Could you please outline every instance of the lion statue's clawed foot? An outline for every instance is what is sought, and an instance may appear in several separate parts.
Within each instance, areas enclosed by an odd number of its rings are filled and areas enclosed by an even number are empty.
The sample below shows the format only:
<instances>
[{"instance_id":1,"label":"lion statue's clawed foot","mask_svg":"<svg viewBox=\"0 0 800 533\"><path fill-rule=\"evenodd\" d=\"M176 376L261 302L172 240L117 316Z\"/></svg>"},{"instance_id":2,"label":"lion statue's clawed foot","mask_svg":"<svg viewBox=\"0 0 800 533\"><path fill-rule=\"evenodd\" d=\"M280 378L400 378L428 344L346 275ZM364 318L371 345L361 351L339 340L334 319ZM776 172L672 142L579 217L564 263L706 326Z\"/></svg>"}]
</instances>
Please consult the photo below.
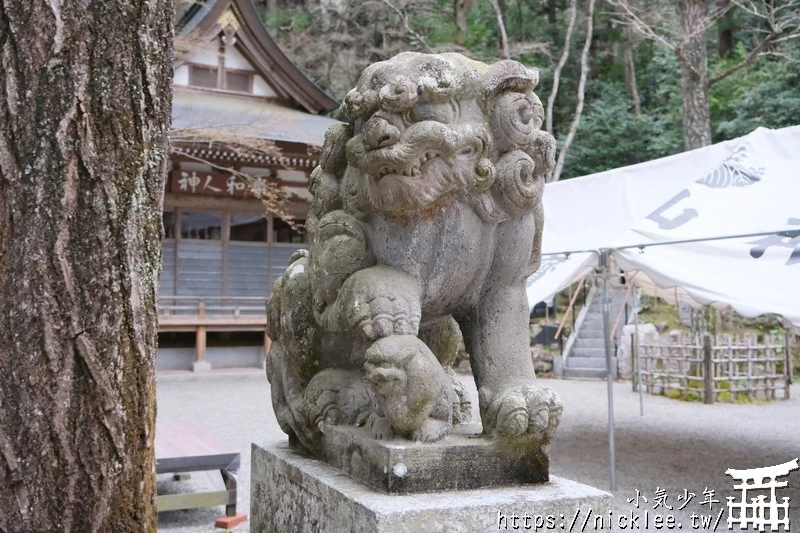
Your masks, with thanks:
<instances>
[{"instance_id":1,"label":"lion statue's clawed foot","mask_svg":"<svg viewBox=\"0 0 800 533\"><path fill-rule=\"evenodd\" d=\"M463 337L458 324L452 316L446 316L436 320L428 321L420 326L419 338L426 344L439 361L445 374L449 380L454 391L453 420L454 425L467 423L471 421L472 411L472 401L469 392L453 370L453 365L457 358L460 350L464 348Z\"/></svg>"},{"instance_id":2,"label":"lion statue's clawed foot","mask_svg":"<svg viewBox=\"0 0 800 533\"><path fill-rule=\"evenodd\" d=\"M427 418L422 423L419 428L415 429L411 435L412 440L419 442L434 442L444 438L449 432L452 426L448 422L431 418Z\"/></svg>"},{"instance_id":3,"label":"lion statue's clawed foot","mask_svg":"<svg viewBox=\"0 0 800 533\"><path fill-rule=\"evenodd\" d=\"M417 282L406 274L386 266L375 266L357 272L348 278L343 285L336 303L332 310L344 328L359 331L369 340L374 340L392 335L416 335L419 329L421 312L420 293Z\"/></svg>"},{"instance_id":4,"label":"lion statue's clawed foot","mask_svg":"<svg viewBox=\"0 0 800 533\"><path fill-rule=\"evenodd\" d=\"M368 419L367 424L374 438L381 440L389 440L393 439L395 434L390 421L388 417L373 413Z\"/></svg>"},{"instance_id":5,"label":"lion statue's clawed foot","mask_svg":"<svg viewBox=\"0 0 800 533\"><path fill-rule=\"evenodd\" d=\"M367 379L371 382L377 398L378 415L386 417L395 433L425 442L438 440L446 436L452 426L454 404L457 400L451 383L434 355L419 338L409 335L393 335L377 340L366 352L365 370ZM384 422L372 425L373 435L388 434Z\"/></svg>"},{"instance_id":6,"label":"lion statue's clawed foot","mask_svg":"<svg viewBox=\"0 0 800 533\"><path fill-rule=\"evenodd\" d=\"M553 391L535 384L518 385L503 390L496 396L485 386L479 391L482 406L489 404L482 416L485 432L507 438L521 438L543 444L549 443L560 421L562 410L562 405L557 395Z\"/></svg>"},{"instance_id":7,"label":"lion statue's clawed foot","mask_svg":"<svg viewBox=\"0 0 800 533\"><path fill-rule=\"evenodd\" d=\"M335 425L340 424L351 425L364 418L373 410L372 396L367 383L357 371L337 369L326 369L316 374L309 382L303 393L304 406L311 428L324 433L324 425Z\"/></svg>"},{"instance_id":8,"label":"lion statue's clawed foot","mask_svg":"<svg viewBox=\"0 0 800 533\"><path fill-rule=\"evenodd\" d=\"M472 399L469 392L463 383L460 381L452 367L442 367L445 373L450 381L454 391L453 420L454 425L461 424L466 424L472 421Z\"/></svg>"}]
</instances>

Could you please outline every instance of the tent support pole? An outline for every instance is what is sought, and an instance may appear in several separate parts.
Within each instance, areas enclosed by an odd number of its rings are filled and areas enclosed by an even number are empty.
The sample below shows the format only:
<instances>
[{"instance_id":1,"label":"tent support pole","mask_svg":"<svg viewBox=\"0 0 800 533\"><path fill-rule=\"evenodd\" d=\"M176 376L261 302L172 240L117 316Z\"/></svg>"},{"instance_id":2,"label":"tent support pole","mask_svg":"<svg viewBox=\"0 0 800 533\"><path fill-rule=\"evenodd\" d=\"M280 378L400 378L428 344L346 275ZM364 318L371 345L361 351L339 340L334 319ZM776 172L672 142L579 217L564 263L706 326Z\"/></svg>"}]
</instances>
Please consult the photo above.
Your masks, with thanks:
<instances>
[{"instance_id":1,"label":"tent support pole","mask_svg":"<svg viewBox=\"0 0 800 533\"><path fill-rule=\"evenodd\" d=\"M607 376L608 406L608 428L610 459L610 488L612 491L616 490L616 475L614 425L613 390L613 381L614 377L612 359L612 352L610 336L610 303L608 293L608 286L610 271L610 266L609 264L610 252L609 248L601 250L600 260L603 282L603 324L606 364Z\"/></svg>"},{"instance_id":2,"label":"tent support pole","mask_svg":"<svg viewBox=\"0 0 800 533\"><path fill-rule=\"evenodd\" d=\"M639 322L639 312L640 310L639 305L640 301L635 290L634 293L634 338L637 372L637 379L640 410L640 416L644 416L643 397L643 390L642 377L641 362L640 345L638 332Z\"/></svg>"}]
</instances>

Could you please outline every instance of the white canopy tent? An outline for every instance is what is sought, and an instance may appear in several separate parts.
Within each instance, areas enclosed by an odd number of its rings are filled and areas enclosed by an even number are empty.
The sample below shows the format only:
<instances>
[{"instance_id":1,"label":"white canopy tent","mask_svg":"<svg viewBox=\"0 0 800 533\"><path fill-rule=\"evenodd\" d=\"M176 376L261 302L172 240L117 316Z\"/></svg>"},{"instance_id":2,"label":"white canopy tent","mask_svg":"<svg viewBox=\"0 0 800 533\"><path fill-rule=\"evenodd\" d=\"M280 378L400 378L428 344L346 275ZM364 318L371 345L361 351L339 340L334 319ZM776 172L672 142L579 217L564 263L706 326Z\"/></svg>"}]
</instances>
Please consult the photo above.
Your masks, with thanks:
<instances>
[{"instance_id":1,"label":"white canopy tent","mask_svg":"<svg viewBox=\"0 0 800 533\"><path fill-rule=\"evenodd\" d=\"M776 312L800 327L800 126L778 130L759 129L747 136L663 159L547 185L544 196L545 216L542 268L527 281L530 307L553 296L599 265L600 251L607 250L618 266L629 273L638 272L634 282L647 293L695 305L731 306L744 317Z\"/></svg>"},{"instance_id":2,"label":"white canopy tent","mask_svg":"<svg viewBox=\"0 0 800 533\"><path fill-rule=\"evenodd\" d=\"M606 291L611 258L645 292L674 302L681 301L694 305L730 306L745 317L775 312L800 327L800 126L778 130L758 129L748 136L654 161L547 185L544 196L545 219L542 266L527 282L529 306L548 299L599 266L603 270L603 302L608 302ZM604 305L609 414L609 440L612 490L616 488L611 353L608 306Z\"/></svg>"}]
</instances>

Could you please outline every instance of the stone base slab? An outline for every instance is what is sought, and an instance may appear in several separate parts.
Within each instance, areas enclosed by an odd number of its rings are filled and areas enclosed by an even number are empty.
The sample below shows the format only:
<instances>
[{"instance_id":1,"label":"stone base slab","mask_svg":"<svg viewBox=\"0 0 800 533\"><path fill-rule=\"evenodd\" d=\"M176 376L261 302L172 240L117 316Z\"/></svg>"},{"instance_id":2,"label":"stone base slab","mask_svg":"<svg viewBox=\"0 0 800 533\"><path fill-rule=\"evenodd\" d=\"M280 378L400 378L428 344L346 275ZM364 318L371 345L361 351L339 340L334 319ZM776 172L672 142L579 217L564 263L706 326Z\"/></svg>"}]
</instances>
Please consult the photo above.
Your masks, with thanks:
<instances>
[{"instance_id":1,"label":"stone base slab","mask_svg":"<svg viewBox=\"0 0 800 533\"><path fill-rule=\"evenodd\" d=\"M534 530L534 522L539 516L545 521L551 519L555 529L567 531L579 508L581 520L591 510L593 516L607 515L613 504L611 495L597 489L553 476L546 483L495 488L403 495L379 493L355 481L328 464L303 456L283 441L264 445L253 444L251 475L251 533L311 532L316 533L414 533L432 531L447 533L465 533L526 529L523 517L528 516L528 530ZM538 530L547 529L539 521Z\"/></svg>"},{"instance_id":2,"label":"stone base slab","mask_svg":"<svg viewBox=\"0 0 800 533\"><path fill-rule=\"evenodd\" d=\"M463 490L532 483L548 482L549 460L546 451L539 446L529 445L522 447L483 437L481 424L456 425L446 438L432 443L418 443L405 439L375 440L366 427L330 426L325 431L326 461L358 481L378 491L400 494L449 490Z\"/></svg>"},{"instance_id":3,"label":"stone base slab","mask_svg":"<svg viewBox=\"0 0 800 533\"><path fill-rule=\"evenodd\" d=\"M206 361L196 361L192 363L192 370L195 372L208 372L212 370L211 364Z\"/></svg>"}]
</instances>

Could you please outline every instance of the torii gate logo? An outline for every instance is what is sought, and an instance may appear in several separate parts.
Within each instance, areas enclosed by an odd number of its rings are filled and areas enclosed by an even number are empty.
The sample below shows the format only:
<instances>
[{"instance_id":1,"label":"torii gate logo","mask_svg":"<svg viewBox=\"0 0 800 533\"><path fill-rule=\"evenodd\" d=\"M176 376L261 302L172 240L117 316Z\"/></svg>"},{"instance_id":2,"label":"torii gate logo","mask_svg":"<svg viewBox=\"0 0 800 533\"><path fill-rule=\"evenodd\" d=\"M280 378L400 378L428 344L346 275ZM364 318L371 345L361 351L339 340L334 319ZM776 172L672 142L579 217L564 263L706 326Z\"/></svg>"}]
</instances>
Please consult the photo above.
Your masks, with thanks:
<instances>
[{"instance_id":1,"label":"torii gate logo","mask_svg":"<svg viewBox=\"0 0 800 533\"><path fill-rule=\"evenodd\" d=\"M777 481L777 478L788 476L791 471L798 469L798 459L789 462L774 466L742 470L728 469L726 474L741 482L733 487L741 492L741 501L736 502L733 496L727 497L728 515L728 529L737 524L747 530L751 524L755 530L765 531L765 527L769 525L770 531L777 531L782 524L784 531L789 531L789 497L785 497L779 502L776 496L776 489L788 486L788 481ZM769 501L763 493L755 497L751 494L748 502L748 491L769 492ZM734 514L735 509L739 511L738 515Z\"/></svg>"}]
</instances>

